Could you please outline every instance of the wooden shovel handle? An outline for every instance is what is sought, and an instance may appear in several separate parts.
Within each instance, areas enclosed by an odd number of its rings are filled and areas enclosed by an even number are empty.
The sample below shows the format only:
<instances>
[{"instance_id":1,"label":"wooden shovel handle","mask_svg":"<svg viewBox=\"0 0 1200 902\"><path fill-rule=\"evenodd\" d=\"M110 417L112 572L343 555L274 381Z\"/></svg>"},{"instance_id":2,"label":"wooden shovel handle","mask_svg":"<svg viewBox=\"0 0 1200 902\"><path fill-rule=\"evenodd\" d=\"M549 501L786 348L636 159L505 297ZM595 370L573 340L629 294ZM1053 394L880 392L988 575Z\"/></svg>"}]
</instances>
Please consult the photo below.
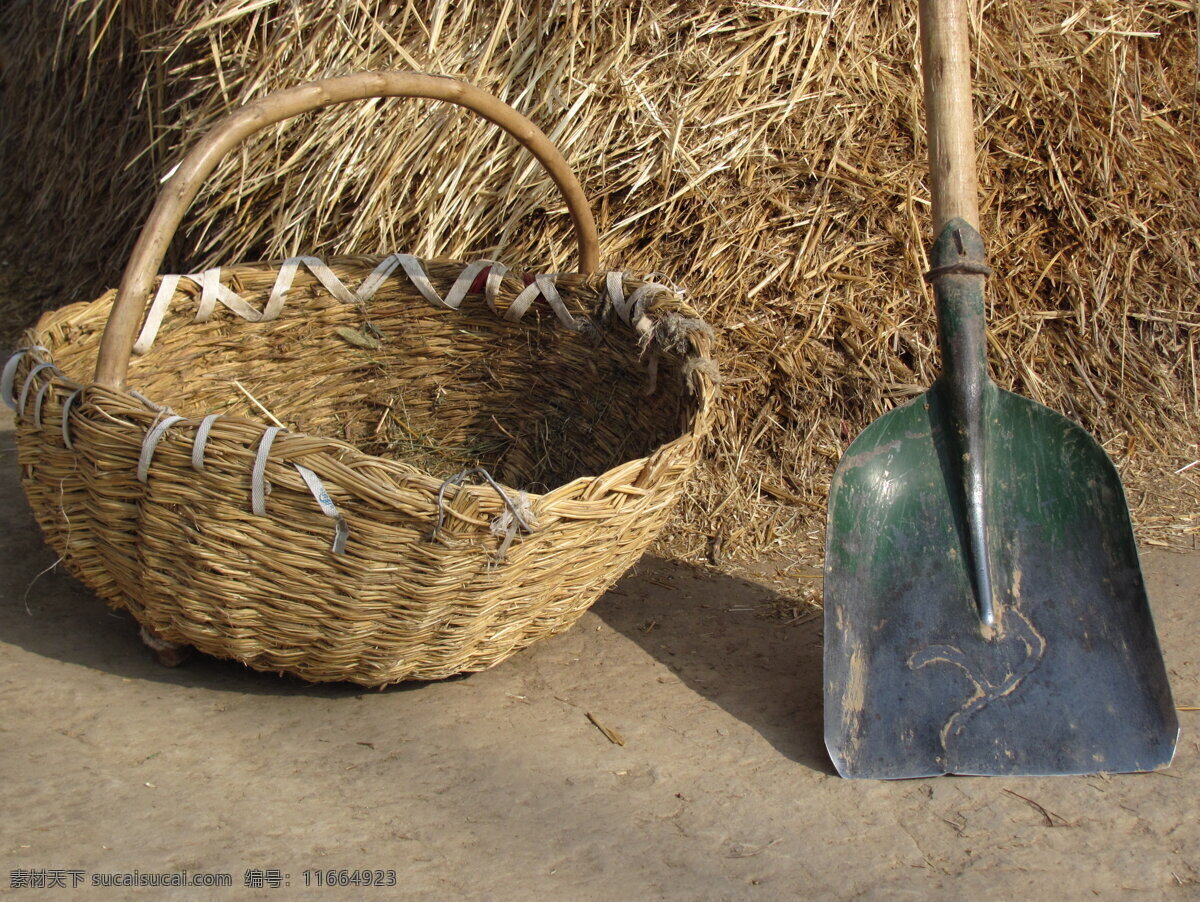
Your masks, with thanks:
<instances>
[{"instance_id":1,"label":"wooden shovel handle","mask_svg":"<svg viewBox=\"0 0 1200 902\"><path fill-rule=\"evenodd\" d=\"M178 225L203 184L227 152L251 134L279 121L335 104L377 97L408 97L443 100L467 108L504 129L536 157L562 192L572 219L580 249L580 268L585 273L598 269L598 240L594 220L583 190L560 153L537 126L492 95L451 78L413 73L378 71L326 79L271 94L245 106L224 118L189 152L163 188L130 256L101 342L94 382L114 389L123 385L144 305Z\"/></svg>"},{"instance_id":2,"label":"wooden shovel handle","mask_svg":"<svg viewBox=\"0 0 1200 902\"><path fill-rule=\"evenodd\" d=\"M933 223L933 235L938 235L948 221L957 217L964 220L977 230L979 226L973 121L967 0L920 0L920 28L930 165Z\"/></svg>"}]
</instances>

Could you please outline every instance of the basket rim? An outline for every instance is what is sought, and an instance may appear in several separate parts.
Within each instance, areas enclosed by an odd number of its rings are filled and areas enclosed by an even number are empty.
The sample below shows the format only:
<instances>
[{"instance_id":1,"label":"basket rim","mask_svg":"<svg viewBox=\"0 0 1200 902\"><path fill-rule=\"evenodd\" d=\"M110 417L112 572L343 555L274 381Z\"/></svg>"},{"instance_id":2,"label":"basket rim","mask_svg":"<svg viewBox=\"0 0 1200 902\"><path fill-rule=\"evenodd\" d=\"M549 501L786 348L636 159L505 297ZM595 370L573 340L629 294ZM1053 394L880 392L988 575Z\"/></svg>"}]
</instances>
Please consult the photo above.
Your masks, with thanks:
<instances>
[{"instance_id":1,"label":"basket rim","mask_svg":"<svg viewBox=\"0 0 1200 902\"><path fill-rule=\"evenodd\" d=\"M349 441L314 433L278 429L270 447L268 465L274 465L273 482L281 466L299 488L300 480L290 465L298 464L313 471L345 495L373 507L396 508L405 488L416 489L436 496L449 482L403 460L368 453ZM599 473L584 475L540 492L497 481L506 494L523 495L540 507L569 503L572 516L581 519L603 516L608 507L602 494L624 484L634 495L643 493L632 484L645 469L709 434L709 413L719 384L709 354L710 329L696 316L703 329L688 338L689 352L686 356L709 364L693 368L683 389L689 404L686 423L677 437L658 445L647 454L624 460ZM51 340L50 333L86 317L102 324L116 294L112 288L91 301L82 301L46 312L24 335L32 366L49 364L45 369L60 395L75 395L69 414L79 414L92 403L107 417L125 417L144 437L168 414L173 420L162 441L170 441L172 431L199 430L207 415L178 416L170 407L170 399L147 398L134 388L109 388L93 381L77 382L56 366L53 349L64 342ZM533 279L583 279L600 284L614 275L637 287L651 287L658 292L649 304L621 319L629 326L634 315L642 315L634 330L649 336L660 299L671 296L670 311L694 312L672 288L621 272L585 276L577 274L536 274ZM275 425L263 417L221 413L210 430L244 447L248 461L253 461L257 442ZM451 498L464 491L486 510L500 502L490 485L465 483L453 486ZM344 268L364 267L388 258L374 255L341 255L328 258L327 265ZM289 260L239 263L224 268L278 270ZM457 261L435 260L435 266L470 267ZM509 270L506 275L526 282L530 275ZM580 485L602 486L594 492L580 489Z\"/></svg>"}]
</instances>

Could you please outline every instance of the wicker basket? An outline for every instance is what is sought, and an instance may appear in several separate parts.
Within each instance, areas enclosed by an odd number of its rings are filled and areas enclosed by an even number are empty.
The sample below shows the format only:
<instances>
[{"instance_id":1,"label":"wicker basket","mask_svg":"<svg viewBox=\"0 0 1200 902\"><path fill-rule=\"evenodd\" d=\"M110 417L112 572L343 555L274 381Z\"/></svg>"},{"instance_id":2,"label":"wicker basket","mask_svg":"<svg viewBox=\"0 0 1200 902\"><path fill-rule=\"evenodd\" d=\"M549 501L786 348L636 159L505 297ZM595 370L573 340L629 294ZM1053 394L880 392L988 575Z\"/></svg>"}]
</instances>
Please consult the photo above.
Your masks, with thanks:
<instances>
[{"instance_id":1,"label":"wicker basket","mask_svg":"<svg viewBox=\"0 0 1200 902\"><path fill-rule=\"evenodd\" d=\"M67 568L110 604L127 609L156 636L260 669L373 686L489 668L534 641L567 629L648 547L679 496L707 427L714 382L709 331L673 290L616 274L524 275L490 262L423 262L407 256L235 264L196 275L155 278L167 244L202 183L227 149L258 128L306 110L372 96L430 96L466 106L507 129L541 161L563 191L580 237L583 272L595 268L595 231L577 183L542 132L490 96L448 79L399 73L364 73L277 93L228 117L193 150L166 186L135 249L119 291L46 314L5 369L3 394L15 408L23 483L37 520Z\"/></svg>"}]
</instances>

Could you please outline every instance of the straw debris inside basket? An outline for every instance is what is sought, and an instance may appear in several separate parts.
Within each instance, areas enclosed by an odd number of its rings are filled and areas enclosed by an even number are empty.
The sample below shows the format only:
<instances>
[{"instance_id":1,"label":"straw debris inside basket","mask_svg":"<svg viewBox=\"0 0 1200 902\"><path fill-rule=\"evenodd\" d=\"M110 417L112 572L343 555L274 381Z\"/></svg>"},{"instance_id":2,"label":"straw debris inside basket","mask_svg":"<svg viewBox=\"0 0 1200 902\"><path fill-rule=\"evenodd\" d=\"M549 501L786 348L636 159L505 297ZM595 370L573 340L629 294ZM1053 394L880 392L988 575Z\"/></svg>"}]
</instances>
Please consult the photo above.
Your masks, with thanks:
<instances>
[{"instance_id":1,"label":"straw debris inside basket","mask_svg":"<svg viewBox=\"0 0 1200 902\"><path fill-rule=\"evenodd\" d=\"M586 335L567 329L543 309L532 307L517 324L488 309L482 296L469 296L456 311L422 299L403 273L384 282L368 301L351 305L331 296L312 273L299 273L289 291L285 316L253 325L220 308L209 323L193 324L200 278L180 279L163 320L145 351L131 360L130 381L141 397L165 400L174 413L196 417L213 413L265 420L286 430L338 439L366 454L390 459L440 479L480 467L510 485L543 493L581 476L595 476L679 437L692 361L690 336L711 334L700 321L677 315L662 316L652 350L625 324ZM56 348L56 363L76 379L85 379L94 361L101 321L81 310L53 325L55 336L74 330L72 340ZM221 283L235 286L250 310L262 309L278 268L237 264L221 270ZM562 277L563 291L597 305L593 312L574 299L576 316L605 315L604 276L590 280ZM374 264L361 257L331 261L330 272L351 282ZM439 286L453 282L463 266L433 263L426 268ZM510 292L524 287L520 276L505 276ZM374 339L357 344L345 340L347 334ZM669 390L647 392L660 382Z\"/></svg>"}]
</instances>

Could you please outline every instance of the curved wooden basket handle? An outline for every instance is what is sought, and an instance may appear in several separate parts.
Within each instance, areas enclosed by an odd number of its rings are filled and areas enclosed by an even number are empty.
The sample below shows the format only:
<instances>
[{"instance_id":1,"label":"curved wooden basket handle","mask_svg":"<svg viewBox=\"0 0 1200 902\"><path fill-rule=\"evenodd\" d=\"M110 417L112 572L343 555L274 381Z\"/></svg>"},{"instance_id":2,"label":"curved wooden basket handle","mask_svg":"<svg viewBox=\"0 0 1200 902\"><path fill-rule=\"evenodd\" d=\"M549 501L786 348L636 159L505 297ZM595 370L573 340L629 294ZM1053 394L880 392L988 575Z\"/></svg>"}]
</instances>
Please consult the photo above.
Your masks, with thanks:
<instances>
[{"instance_id":1,"label":"curved wooden basket handle","mask_svg":"<svg viewBox=\"0 0 1200 902\"><path fill-rule=\"evenodd\" d=\"M590 273L598 268L598 240L594 220L583 190L560 153L536 125L492 95L451 78L413 73L378 71L325 79L271 94L245 106L223 119L189 152L163 188L130 256L101 341L94 382L115 389L124 384L137 329L148 295L179 223L203 184L227 152L251 134L284 119L336 104L378 97L406 97L443 100L467 108L504 129L535 156L554 181L565 198L579 244L581 272Z\"/></svg>"}]
</instances>

